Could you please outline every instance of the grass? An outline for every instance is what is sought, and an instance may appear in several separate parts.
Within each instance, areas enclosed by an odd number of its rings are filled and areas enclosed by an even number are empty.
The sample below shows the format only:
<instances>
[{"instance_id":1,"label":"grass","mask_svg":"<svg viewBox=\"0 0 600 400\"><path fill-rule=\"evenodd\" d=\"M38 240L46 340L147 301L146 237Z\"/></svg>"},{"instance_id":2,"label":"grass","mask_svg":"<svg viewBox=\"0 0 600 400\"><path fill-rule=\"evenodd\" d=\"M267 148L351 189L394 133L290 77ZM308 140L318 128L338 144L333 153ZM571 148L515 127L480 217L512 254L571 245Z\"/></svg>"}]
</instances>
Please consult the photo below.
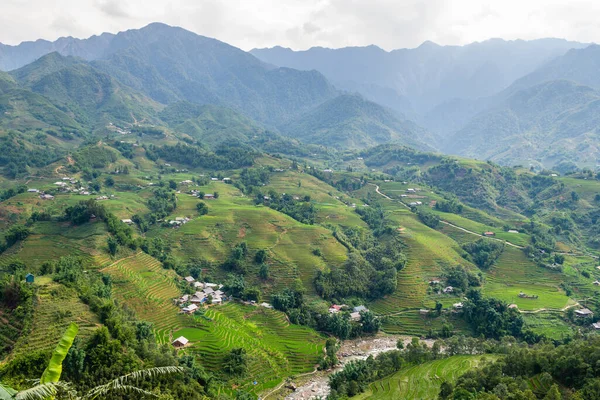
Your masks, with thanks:
<instances>
[{"instance_id":1,"label":"grass","mask_svg":"<svg viewBox=\"0 0 600 400\"><path fill-rule=\"evenodd\" d=\"M561 318L562 313L552 312L539 312L541 313L529 314L523 314L526 327L529 328L538 334L543 334L548 337L555 340L561 340L574 334L574 329Z\"/></svg>"},{"instance_id":2,"label":"grass","mask_svg":"<svg viewBox=\"0 0 600 400\"><path fill-rule=\"evenodd\" d=\"M471 369L496 359L494 356L486 356L454 356L406 368L387 378L372 383L365 392L353 398L359 400L375 399L380 400L387 400L404 399L409 400L436 399L439 393L440 385L445 381L452 383L460 376Z\"/></svg>"}]
</instances>

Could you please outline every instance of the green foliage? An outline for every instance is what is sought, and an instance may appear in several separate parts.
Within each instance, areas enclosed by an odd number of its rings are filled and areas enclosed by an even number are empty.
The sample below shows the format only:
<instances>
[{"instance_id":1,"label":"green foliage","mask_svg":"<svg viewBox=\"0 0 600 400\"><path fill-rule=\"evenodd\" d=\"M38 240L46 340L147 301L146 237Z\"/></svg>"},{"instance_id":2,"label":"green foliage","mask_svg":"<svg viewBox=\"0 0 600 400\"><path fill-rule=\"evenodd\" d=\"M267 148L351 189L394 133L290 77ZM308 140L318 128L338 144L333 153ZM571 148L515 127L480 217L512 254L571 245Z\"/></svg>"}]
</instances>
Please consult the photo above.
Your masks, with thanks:
<instances>
[{"instance_id":1,"label":"green foliage","mask_svg":"<svg viewBox=\"0 0 600 400\"><path fill-rule=\"evenodd\" d=\"M213 170L221 170L245 167L251 166L258 155L258 153L252 149L241 145L230 145L224 144L218 147L214 152L203 149L197 146L192 146L179 143L173 146L165 145L160 147L150 146L148 148L162 158L168 161L175 162L192 167L209 168Z\"/></svg>"},{"instance_id":2,"label":"green foliage","mask_svg":"<svg viewBox=\"0 0 600 400\"><path fill-rule=\"evenodd\" d=\"M236 375L240 376L244 375L247 371L247 357L245 349L241 348L233 348L227 355L223 361L223 370L227 373L231 375Z\"/></svg>"},{"instance_id":3,"label":"green foliage","mask_svg":"<svg viewBox=\"0 0 600 400\"><path fill-rule=\"evenodd\" d=\"M16 242L24 240L29 236L31 232L29 228L25 226L19 225L13 225L4 235L5 240L7 248L15 244Z\"/></svg>"},{"instance_id":4,"label":"green foliage","mask_svg":"<svg viewBox=\"0 0 600 400\"><path fill-rule=\"evenodd\" d=\"M62 364L67 355L68 352L72 345L79 330L79 328L76 323L71 323L67 330L63 335L55 350L53 351L52 356L48 365L40 379L40 384L44 384L52 382L54 383L58 382L61 376L63 367Z\"/></svg>"},{"instance_id":5,"label":"green foliage","mask_svg":"<svg viewBox=\"0 0 600 400\"><path fill-rule=\"evenodd\" d=\"M471 327L476 337L482 335L488 338L493 338L497 339L509 335L519 337L523 336L523 329L524 321L518 310L509 308L508 304L493 298L483 298L480 292L472 289L467 294L467 300L463 302L463 316L465 320Z\"/></svg>"},{"instance_id":6,"label":"green foliage","mask_svg":"<svg viewBox=\"0 0 600 400\"><path fill-rule=\"evenodd\" d=\"M200 202L198 203L197 203L196 207L199 215L204 215L208 214L209 210L209 207L204 202Z\"/></svg>"},{"instance_id":7,"label":"green foliage","mask_svg":"<svg viewBox=\"0 0 600 400\"><path fill-rule=\"evenodd\" d=\"M264 196L261 192L257 193L255 202L258 204L265 204L271 208L288 215L298 221L310 225L314 224L316 216L316 210L314 206L310 201L310 197L299 200L294 199L293 195L286 194L280 195L273 191L269 191L269 196Z\"/></svg>"},{"instance_id":8,"label":"green foliage","mask_svg":"<svg viewBox=\"0 0 600 400\"><path fill-rule=\"evenodd\" d=\"M424 211L423 209L419 208L416 211L417 216L418 216L420 221L431 228L436 228L440 225L440 220L439 216L429 211Z\"/></svg>"},{"instance_id":9,"label":"green foliage","mask_svg":"<svg viewBox=\"0 0 600 400\"><path fill-rule=\"evenodd\" d=\"M481 269L489 269L494 265L504 250L504 243L497 241L482 238L474 242L463 245L463 249L470 255L470 259Z\"/></svg>"},{"instance_id":10,"label":"green foliage","mask_svg":"<svg viewBox=\"0 0 600 400\"><path fill-rule=\"evenodd\" d=\"M98 145L84 147L72 155L73 157L81 168L90 168L95 169L107 167L110 163L117 161L119 153L113 149L109 147Z\"/></svg>"}]
</instances>

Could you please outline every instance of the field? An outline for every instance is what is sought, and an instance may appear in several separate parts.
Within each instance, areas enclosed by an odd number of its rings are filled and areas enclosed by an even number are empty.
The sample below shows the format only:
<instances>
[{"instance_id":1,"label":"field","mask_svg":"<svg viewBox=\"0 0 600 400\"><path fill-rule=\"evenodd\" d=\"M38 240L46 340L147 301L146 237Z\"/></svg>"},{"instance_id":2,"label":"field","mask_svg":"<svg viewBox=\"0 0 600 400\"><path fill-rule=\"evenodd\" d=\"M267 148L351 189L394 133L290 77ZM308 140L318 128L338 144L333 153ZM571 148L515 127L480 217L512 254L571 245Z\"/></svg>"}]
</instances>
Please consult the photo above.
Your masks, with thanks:
<instances>
[{"instance_id":1,"label":"field","mask_svg":"<svg viewBox=\"0 0 600 400\"><path fill-rule=\"evenodd\" d=\"M190 340L191 344L185 351L198 356L198 360L209 370L219 370L224 356L231 348L242 347L249 353L249 373L244 382L257 381L257 385L252 385L249 389L256 392L273 387L285 377L294 374L312 371L322 351L324 338L308 328L291 325L283 313L259 307L230 303L208 309L204 316L190 316L178 314L179 310L172 300L180 295L175 285L176 276L173 271L163 270L158 261L144 254L137 254L131 257L121 260L102 270L114 277L113 289L115 296L128 307L134 310L141 319L153 322L159 342L166 343L179 336L184 336Z\"/></svg>"},{"instance_id":2,"label":"field","mask_svg":"<svg viewBox=\"0 0 600 400\"><path fill-rule=\"evenodd\" d=\"M296 278L300 278L308 292L314 294L313 280L317 269L325 269L343 264L348 250L335 239L330 231L318 225L306 225L267 207L254 205L253 200L243 195L233 186L220 183L212 183L199 189L207 193L218 191L220 195L218 199L205 201L209 208L209 214L199 217L196 210L197 198L180 193L177 211L171 216L190 216L192 220L179 229L153 229L148 236L158 236L168 240L174 254L184 260L203 259L217 263L227 258L232 247L239 242L246 241L252 256L258 249L267 249L269 254L268 262L272 277L264 288L267 293L291 283ZM259 265L250 265L247 280L257 280ZM211 272L216 280L224 278L225 272L216 268ZM314 255L312 250L317 248L321 250L321 256Z\"/></svg>"},{"instance_id":3,"label":"field","mask_svg":"<svg viewBox=\"0 0 600 400\"><path fill-rule=\"evenodd\" d=\"M352 398L359 400L375 399L380 400L394 400L398 399L417 400L436 399L439 393L439 389L442 382L446 381L452 383L460 376L469 370L473 368L495 359L494 356L455 356L444 359L434 361L404 369L389 377L373 383L368 388L366 392Z\"/></svg>"},{"instance_id":4,"label":"field","mask_svg":"<svg viewBox=\"0 0 600 400\"><path fill-rule=\"evenodd\" d=\"M78 337L84 338L90 335L100 324L97 317L86 304L82 303L76 292L61 285L42 278L38 284L38 290L34 306L33 321L30 333L21 336L17 342L14 354L21 354L41 350L49 350L54 348L71 322L77 323L79 327Z\"/></svg>"}]
</instances>

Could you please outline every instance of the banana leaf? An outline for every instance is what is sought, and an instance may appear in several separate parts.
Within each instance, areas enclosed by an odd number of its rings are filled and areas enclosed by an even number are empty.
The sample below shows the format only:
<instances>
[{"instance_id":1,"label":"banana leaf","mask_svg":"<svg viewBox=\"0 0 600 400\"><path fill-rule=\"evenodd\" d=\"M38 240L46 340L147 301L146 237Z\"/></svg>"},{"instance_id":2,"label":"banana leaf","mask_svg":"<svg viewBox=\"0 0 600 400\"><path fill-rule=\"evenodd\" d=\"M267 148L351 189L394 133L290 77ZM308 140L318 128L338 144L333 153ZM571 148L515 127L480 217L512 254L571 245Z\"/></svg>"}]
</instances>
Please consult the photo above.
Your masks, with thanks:
<instances>
[{"instance_id":1,"label":"banana leaf","mask_svg":"<svg viewBox=\"0 0 600 400\"><path fill-rule=\"evenodd\" d=\"M15 395L17 392L11 388L0 384L0 400L13 400Z\"/></svg>"},{"instance_id":2,"label":"banana leaf","mask_svg":"<svg viewBox=\"0 0 600 400\"><path fill-rule=\"evenodd\" d=\"M62 371L62 363L71 347L79 329L75 323L71 323L67 329L53 353L51 359L40 380L40 384L51 383L49 382L55 383L59 381Z\"/></svg>"}]
</instances>

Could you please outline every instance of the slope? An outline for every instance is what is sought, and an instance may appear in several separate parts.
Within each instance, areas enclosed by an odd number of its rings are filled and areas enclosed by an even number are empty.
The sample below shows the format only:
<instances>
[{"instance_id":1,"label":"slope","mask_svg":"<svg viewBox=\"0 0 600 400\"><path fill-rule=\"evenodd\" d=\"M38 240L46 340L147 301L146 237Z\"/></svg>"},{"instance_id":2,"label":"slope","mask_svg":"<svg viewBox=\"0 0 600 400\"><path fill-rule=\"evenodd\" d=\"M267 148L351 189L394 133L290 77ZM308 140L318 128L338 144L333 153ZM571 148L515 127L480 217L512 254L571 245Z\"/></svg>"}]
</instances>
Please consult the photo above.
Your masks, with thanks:
<instances>
[{"instance_id":1,"label":"slope","mask_svg":"<svg viewBox=\"0 0 600 400\"><path fill-rule=\"evenodd\" d=\"M81 124L92 127L99 124L104 125L110 121L132 123L138 120L155 120L154 114L160 106L146 97L121 84L105 73L101 72L82 60L71 57L64 57L56 53L51 53L26 66L10 73L23 86L44 96L63 109L67 109Z\"/></svg>"},{"instance_id":2,"label":"slope","mask_svg":"<svg viewBox=\"0 0 600 400\"><path fill-rule=\"evenodd\" d=\"M347 148L358 149L385 143L398 143L412 146L422 150L432 150L435 142L432 135L412 122L398 117L391 111L358 95L347 95L341 95L302 115L288 124L281 126L281 130L286 134L308 143L318 144L341 149Z\"/></svg>"},{"instance_id":3,"label":"slope","mask_svg":"<svg viewBox=\"0 0 600 400\"><path fill-rule=\"evenodd\" d=\"M600 150L597 145L598 107L600 107L600 94L591 88L568 81L550 81L516 92L495 107L477 115L463 128L447 140L445 148L451 152L467 156L493 160L506 165L517 164L532 164L551 167L565 160L576 161L581 166L594 166Z\"/></svg>"}]
</instances>

